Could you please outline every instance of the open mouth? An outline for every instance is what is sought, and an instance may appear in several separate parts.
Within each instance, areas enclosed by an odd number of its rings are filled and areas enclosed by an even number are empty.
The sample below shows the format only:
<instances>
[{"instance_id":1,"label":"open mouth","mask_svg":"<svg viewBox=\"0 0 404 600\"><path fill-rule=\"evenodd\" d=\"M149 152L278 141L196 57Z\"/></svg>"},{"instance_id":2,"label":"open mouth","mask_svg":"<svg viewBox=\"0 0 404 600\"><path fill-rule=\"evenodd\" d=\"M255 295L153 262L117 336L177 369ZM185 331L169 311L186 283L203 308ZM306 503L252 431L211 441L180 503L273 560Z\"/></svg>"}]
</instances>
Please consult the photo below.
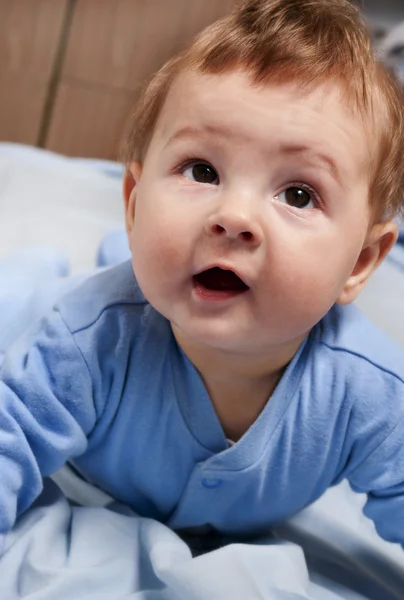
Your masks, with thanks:
<instances>
[{"instance_id":1,"label":"open mouth","mask_svg":"<svg viewBox=\"0 0 404 600\"><path fill-rule=\"evenodd\" d=\"M197 291L210 295L218 295L227 297L248 291L249 288L236 273L230 270L222 269L218 267L214 267L206 270L198 274L193 277L194 285Z\"/></svg>"}]
</instances>

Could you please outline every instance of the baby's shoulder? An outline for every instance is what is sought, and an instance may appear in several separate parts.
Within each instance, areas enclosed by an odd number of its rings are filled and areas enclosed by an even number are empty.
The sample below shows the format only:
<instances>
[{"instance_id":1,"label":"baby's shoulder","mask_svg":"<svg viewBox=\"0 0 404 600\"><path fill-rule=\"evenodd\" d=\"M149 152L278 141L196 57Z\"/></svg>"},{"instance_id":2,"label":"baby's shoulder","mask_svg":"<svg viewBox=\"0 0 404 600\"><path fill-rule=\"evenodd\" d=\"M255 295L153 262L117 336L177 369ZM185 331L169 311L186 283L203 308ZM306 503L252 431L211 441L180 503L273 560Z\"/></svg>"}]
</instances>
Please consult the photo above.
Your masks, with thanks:
<instances>
[{"instance_id":1,"label":"baby's shoulder","mask_svg":"<svg viewBox=\"0 0 404 600\"><path fill-rule=\"evenodd\" d=\"M362 375L366 378L394 378L404 383L404 350L375 325L354 305L343 306L335 305L323 319L316 329L314 337L319 355L323 353L336 364L340 365L341 373L347 370L341 365L346 365L351 373L355 373L355 378L358 382Z\"/></svg>"},{"instance_id":2,"label":"baby's shoulder","mask_svg":"<svg viewBox=\"0 0 404 600\"><path fill-rule=\"evenodd\" d=\"M107 269L90 277L60 299L55 308L60 314L69 329L73 333L86 329L97 323L100 319L117 318L117 315L127 315L132 312L141 313L150 306L141 291L134 275L131 262L127 261L115 267Z\"/></svg>"}]
</instances>

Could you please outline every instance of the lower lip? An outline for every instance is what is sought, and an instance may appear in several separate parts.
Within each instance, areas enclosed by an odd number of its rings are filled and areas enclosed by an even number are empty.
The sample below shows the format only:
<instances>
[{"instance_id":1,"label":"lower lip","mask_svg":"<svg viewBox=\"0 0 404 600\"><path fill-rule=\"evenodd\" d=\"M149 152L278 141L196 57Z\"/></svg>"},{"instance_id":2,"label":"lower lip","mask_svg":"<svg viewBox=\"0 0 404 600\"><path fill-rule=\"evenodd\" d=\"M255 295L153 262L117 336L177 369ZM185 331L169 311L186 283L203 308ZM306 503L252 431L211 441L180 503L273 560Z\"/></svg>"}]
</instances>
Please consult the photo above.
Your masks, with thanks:
<instances>
[{"instance_id":1,"label":"lower lip","mask_svg":"<svg viewBox=\"0 0 404 600\"><path fill-rule=\"evenodd\" d=\"M245 294L249 290L235 291L226 291L212 290L205 287L199 284L194 282L193 289L196 296L200 299L206 302L222 302Z\"/></svg>"}]
</instances>

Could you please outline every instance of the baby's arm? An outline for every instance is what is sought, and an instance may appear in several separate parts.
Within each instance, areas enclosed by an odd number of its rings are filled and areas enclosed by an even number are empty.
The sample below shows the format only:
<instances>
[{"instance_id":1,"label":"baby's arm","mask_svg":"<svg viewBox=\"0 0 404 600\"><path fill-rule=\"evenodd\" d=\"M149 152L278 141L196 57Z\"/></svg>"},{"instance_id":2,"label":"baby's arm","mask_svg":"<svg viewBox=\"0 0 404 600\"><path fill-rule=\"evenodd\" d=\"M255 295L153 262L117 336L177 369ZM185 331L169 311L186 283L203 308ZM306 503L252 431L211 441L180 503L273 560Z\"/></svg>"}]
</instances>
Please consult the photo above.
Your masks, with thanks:
<instances>
[{"instance_id":1,"label":"baby's arm","mask_svg":"<svg viewBox=\"0 0 404 600\"><path fill-rule=\"evenodd\" d=\"M381 408L379 416L374 414L362 415L362 424L356 447L352 448L353 462L362 454L362 458L354 469L347 476L354 491L367 493L368 498L363 512L373 520L380 536L389 541L399 543L404 547L404 425L403 404L402 385L397 385L397 396L394 403L384 398L379 398L381 403L386 400L385 405Z\"/></svg>"},{"instance_id":2,"label":"baby's arm","mask_svg":"<svg viewBox=\"0 0 404 600\"><path fill-rule=\"evenodd\" d=\"M56 310L47 320L43 320L13 346L6 357L0 372L0 556L5 535L12 527L17 517L29 507L42 490L42 477L53 473L70 458L84 452L87 444L87 436L94 426L96 418L93 397L93 385L84 360L71 335Z\"/></svg>"}]
</instances>

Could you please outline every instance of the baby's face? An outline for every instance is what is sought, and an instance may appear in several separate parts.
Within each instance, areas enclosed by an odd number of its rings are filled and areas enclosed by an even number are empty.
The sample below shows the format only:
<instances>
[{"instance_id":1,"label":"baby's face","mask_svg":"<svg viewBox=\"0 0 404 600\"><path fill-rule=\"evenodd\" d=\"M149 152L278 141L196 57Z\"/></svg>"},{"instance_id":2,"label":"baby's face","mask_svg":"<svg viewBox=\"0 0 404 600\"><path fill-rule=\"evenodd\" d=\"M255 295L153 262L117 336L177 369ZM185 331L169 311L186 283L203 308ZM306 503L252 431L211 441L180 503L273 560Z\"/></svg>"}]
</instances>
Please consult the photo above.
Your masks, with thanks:
<instances>
[{"instance_id":1,"label":"baby's face","mask_svg":"<svg viewBox=\"0 0 404 600\"><path fill-rule=\"evenodd\" d=\"M370 216L368 201L369 150L361 121L344 107L337 89L330 87L303 93L298 84L253 86L245 73L235 73L219 76L185 73L174 84L162 112L142 167L132 166L136 184L131 193L130 212L135 206L135 220L129 234L135 272L143 292L153 306L170 320L182 337L207 346L239 352L270 352L281 347L295 351L307 333L339 298L354 268L367 234Z\"/></svg>"}]
</instances>

